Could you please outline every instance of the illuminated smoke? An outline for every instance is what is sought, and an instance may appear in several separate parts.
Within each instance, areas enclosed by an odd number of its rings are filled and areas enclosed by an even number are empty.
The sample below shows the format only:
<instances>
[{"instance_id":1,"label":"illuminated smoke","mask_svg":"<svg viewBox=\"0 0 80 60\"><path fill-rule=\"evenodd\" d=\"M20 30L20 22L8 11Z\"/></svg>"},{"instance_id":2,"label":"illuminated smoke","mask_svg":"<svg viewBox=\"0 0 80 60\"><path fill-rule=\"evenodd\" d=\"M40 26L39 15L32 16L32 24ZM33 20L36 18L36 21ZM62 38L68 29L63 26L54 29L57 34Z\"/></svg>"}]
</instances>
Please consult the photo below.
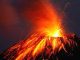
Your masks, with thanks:
<instances>
[{"instance_id":1,"label":"illuminated smoke","mask_svg":"<svg viewBox=\"0 0 80 60\"><path fill-rule=\"evenodd\" d=\"M61 27L61 23L62 19L61 20L62 17L58 11L57 11L56 7L51 4L49 0L35 0L37 1L30 0L32 1L27 0L26 3L27 6L25 8L23 14L26 18L27 20L31 21L35 28L32 30L41 31L46 30L47 32L50 31L54 31L52 30L57 29ZM59 26L58 27L58 25L59 25Z\"/></svg>"}]
</instances>

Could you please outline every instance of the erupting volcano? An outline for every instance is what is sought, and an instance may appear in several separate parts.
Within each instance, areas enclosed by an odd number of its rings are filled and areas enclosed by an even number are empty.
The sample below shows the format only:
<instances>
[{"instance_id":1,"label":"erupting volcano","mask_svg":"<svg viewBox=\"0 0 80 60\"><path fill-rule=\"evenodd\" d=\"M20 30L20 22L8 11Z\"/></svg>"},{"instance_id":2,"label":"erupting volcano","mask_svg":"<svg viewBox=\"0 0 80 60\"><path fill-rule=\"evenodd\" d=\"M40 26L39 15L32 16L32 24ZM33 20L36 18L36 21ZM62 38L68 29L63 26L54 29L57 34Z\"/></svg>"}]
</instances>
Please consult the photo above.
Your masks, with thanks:
<instances>
[{"instance_id":1,"label":"erupting volcano","mask_svg":"<svg viewBox=\"0 0 80 60\"><path fill-rule=\"evenodd\" d=\"M71 39L68 35L65 35L64 30L66 30L61 27L63 27L62 24L62 17L53 5L50 5L52 4L48 2L50 1L45 0L47 1L43 0L43 1L38 0L38 1L32 3L28 9L27 7L24 13L23 13L27 18L28 19L34 24L35 28L34 30L33 28L33 34L29 37L26 39L19 42L13 46L3 53L4 56L3 57L4 59L9 60L59 60L58 54L62 51L67 54L71 54L70 51L72 51L75 46L77 46L77 44L74 40L74 34L71 35Z\"/></svg>"}]
</instances>

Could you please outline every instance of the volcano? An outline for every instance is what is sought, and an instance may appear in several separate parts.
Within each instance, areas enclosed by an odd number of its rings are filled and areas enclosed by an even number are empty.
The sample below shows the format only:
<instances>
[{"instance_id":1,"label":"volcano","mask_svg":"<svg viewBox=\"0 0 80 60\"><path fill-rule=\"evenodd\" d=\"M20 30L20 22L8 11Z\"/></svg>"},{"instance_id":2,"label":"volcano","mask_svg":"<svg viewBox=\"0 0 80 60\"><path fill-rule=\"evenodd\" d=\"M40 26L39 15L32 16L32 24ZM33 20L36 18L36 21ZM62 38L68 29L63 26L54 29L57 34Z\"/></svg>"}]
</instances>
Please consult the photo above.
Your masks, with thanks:
<instances>
[{"instance_id":1,"label":"volcano","mask_svg":"<svg viewBox=\"0 0 80 60\"><path fill-rule=\"evenodd\" d=\"M17 43L11 47L7 50L3 52L0 56L2 56L2 58L0 59L7 60L65 60L76 59L74 60L79 59L80 52L79 49L80 48L79 45L80 40L75 34L71 34L70 36L70 34L62 37L54 37L48 36L44 33L36 33L32 35L26 40L23 40Z\"/></svg>"},{"instance_id":2,"label":"volcano","mask_svg":"<svg viewBox=\"0 0 80 60\"><path fill-rule=\"evenodd\" d=\"M0 60L2 59L3 60L72 60L70 59L75 60L80 60L80 43L79 45L80 39L74 34L66 34L64 33L65 29L63 29L62 24L63 26L62 22L63 18L62 20L62 15L58 13L58 12L54 6L50 4L52 3L49 2L49 0L37 0L35 1L31 0L32 2L31 4L27 3L29 5L31 5L27 7L29 8L25 8L25 10L23 14L26 16L27 20L29 19L31 23L32 22L35 27L36 28L32 30L34 30L32 34L26 39L22 40L15 44L11 47L5 51L1 54L0 55ZM28 2L30 2L29 0Z\"/></svg>"}]
</instances>

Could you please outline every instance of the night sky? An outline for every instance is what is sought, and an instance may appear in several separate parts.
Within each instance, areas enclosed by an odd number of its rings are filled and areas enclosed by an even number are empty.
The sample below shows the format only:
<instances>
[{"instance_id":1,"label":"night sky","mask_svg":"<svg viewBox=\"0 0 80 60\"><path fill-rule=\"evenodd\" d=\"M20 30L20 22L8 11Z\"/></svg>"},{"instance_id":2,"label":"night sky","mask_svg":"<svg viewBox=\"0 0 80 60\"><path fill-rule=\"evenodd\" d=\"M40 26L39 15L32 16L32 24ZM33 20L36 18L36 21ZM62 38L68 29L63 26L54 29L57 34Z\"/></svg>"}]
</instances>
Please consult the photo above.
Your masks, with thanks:
<instances>
[{"instance_id":1,"label":"night sky","mask_svg":"<svg viewBox=\"0 0 80 60\"><path fill-rule=\"evenodd\" d=\"M0 0L0 52L1 52L8 48L17 42L21 40L23 40L29 36L33 28L33 24L28 20L26 20L26 19L22 13L25 9L27 7L29 7L26 2L28 2L28 0L2 0L2 1ZM60 11L64 14L63 26L66 27L66 32L69 33L75 33L80 36L80 0L52 0L52 2L59 10ZM33 3L32 1L34 0L31 0L31 3ZM35 2L37 0L33 1Z\"/></svg>"}]
</instances>

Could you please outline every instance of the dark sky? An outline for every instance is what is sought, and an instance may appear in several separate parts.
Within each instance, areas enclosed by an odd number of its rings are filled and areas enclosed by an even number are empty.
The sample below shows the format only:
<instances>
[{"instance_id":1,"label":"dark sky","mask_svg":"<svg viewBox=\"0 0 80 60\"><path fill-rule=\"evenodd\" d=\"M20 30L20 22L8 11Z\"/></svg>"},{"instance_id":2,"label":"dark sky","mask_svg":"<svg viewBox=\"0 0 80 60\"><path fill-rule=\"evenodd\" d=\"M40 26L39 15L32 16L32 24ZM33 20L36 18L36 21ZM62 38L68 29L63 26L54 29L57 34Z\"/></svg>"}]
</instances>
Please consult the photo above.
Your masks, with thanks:
<instances>
[{"instance_id":1,"label":"dark sky","mask_svg":"<svg viewBox=\"0 0 80 60\"><path fill-rule=\"evenodd\" d=\"M4 51L5 49L9 47L13 44L19 41L19 40L23 40L25 38L29 35L29 32L31 32L32 28L33 25L29 22L31 21L25 21L25 18L21 13L25 8L27 4L26 3L27 0L2 0L4 1L0 1L0 52ZM80 37L80 0L52 0L52 3L56 5L54 6L58 6L56 7L61 10L61 12L65 13L64 14L64 18L63 23L64 27L66 27L66 31L68 32L72 32L73 34L73 32L79 35Z\"/></svg>"}]
</instances>

